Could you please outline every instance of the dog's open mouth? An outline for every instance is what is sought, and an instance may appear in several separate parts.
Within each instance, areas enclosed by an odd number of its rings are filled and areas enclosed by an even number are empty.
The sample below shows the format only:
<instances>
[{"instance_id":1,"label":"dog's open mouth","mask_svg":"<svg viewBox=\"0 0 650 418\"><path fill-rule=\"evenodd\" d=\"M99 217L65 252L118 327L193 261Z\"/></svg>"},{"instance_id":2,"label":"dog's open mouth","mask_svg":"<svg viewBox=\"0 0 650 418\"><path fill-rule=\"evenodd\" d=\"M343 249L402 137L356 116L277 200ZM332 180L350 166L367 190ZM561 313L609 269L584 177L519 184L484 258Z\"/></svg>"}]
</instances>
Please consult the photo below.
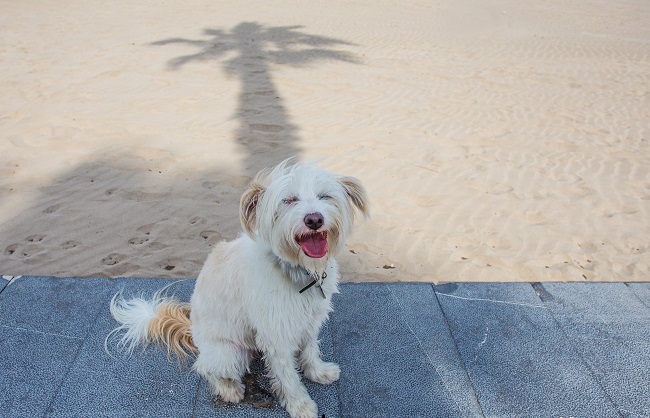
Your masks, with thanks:
<instances>
[{"instance_id":1,"label":"dog's open mouth","mask_svg":"<svg viewBox=\"0 0 650 418\"><path fill-rule=\"evenodd\" d=\"M312 258L321 258L325 256L328 250L327 235L327 231L323 231L319 232L307 233L300 236L296 237L296 240L299 244L304 253L308 256Z\"/></svg>"}]
</instances>

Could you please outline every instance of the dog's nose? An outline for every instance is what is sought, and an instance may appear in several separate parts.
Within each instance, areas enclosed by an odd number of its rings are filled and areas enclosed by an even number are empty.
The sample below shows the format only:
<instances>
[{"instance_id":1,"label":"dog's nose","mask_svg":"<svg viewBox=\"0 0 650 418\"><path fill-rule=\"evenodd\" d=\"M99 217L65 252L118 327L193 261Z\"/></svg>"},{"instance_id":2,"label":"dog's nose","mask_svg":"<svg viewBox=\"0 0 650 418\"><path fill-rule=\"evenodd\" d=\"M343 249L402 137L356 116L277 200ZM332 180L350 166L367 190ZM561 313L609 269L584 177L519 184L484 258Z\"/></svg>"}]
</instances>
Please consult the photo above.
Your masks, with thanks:
<instances>
[{"instance_id":1,"label":"dog's nose","mask_svg":"<svg viewBox=\"0 0 650 418\"><path fill-rule=\"evenodd\" d=\"M306 215L304 219L304 222L307 227L313 230L317 230L322 226L324 222L324 218L322 214L317 212L315 213L311 213Z\"/></svg>"}]
</instances>

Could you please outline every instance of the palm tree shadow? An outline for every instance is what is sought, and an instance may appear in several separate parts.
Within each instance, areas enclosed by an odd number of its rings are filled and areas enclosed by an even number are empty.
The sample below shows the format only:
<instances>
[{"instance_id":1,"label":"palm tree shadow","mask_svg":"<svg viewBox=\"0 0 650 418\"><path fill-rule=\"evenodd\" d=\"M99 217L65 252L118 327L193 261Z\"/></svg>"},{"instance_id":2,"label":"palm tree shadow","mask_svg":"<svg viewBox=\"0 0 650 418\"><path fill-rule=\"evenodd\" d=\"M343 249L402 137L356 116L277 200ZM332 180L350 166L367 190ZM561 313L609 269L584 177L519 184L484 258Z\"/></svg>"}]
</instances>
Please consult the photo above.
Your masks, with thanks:
<instances>
[{"instance_id":1,"label":"palm tree shadow","mask_svg":"<svg viewBox=\"0 0 650 418\"><path fill-rule=\"evenodd\" d=\"M235 117L241 122L235 139L247 156L243 169L248 176L252 175L262 168L272 166L290 156L299 156L301 152L298 129L290 120L285 104L272 77L272 65L300 66L320 61L336 60L356 64L361 62L352 54L335 48L354 45L338 39L307 34L301 31L302 26L266 27L256 22L242 22L229 31L218 29L208 29L204 31L205 39L172 38L155 42L152 45L185 44L198 48L198 52L172 59L169 63L170 69L178 69L191 62L220 61L227 75L237 76L241 81L242 86Z\"/></svg>"}]
</instances>

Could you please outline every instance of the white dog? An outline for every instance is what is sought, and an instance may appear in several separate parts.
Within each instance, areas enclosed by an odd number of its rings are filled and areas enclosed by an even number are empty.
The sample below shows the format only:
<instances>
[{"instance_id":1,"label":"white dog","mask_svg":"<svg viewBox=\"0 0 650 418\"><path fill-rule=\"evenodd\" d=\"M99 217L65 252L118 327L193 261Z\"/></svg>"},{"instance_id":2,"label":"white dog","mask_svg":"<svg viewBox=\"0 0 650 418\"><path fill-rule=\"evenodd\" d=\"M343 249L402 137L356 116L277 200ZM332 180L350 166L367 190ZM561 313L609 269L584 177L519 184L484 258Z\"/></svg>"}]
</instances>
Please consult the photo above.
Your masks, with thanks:
<instances>
[{"instance_id":1,"label":"white dog","mask_svg":"<svg viewBox=\"0 0 650 418\"><path fill-rule=\"evenodd\" d=\"M112 332L124 332L120 344L130 352L136 345L159 341L182 359L189 352L198 355L192 368L210 383L216 395L227 402L240 402L244 395L243 374L247 371L253 354L261 350L274 392L291 417L317 417L317 407L299 378L298 368L312 381L327 385L338 380L340 372L339 365L321 361L318 340L319 329L332 310L331 296L338 291L339 271L334 256L343 248L356 212L368 217L368 199L364 188L356 178L335 175L306 164L290 165L288 159L273 169L260 172L251 182L240 203L240 219L245 232L232 242L221 242L214 249L205 263L196 282L190 305L166 296L161 290L150 300L138 299L124 300L118 293L111 302L111 314L123 325Z\"/></svg>"}]
</instances>

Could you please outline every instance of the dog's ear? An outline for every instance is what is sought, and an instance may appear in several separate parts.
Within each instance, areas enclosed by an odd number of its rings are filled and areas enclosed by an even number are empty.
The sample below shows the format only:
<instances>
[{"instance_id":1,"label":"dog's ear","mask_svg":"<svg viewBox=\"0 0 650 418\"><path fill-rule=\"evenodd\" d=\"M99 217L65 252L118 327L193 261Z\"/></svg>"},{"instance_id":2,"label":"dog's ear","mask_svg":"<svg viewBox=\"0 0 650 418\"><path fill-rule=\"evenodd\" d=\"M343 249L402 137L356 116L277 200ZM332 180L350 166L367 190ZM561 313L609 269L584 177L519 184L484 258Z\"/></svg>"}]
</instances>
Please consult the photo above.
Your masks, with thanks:
<instances>
[{"instance_id":1,"label":"dog's ear","mask_svg":"<svg viewBox=\"0 0 650 418\"><path fill-rule=\"evenodd\" d=\"M257 208L261 197L265 189L257 180L252 180L248 189L242 196L240 203L240 220L243 228L251 237L255 237L255 232L257 216Z\"/></svg>"},{"instance_id":2,"label":"dog's ear","mask_svg":"<svg viewBox=\"0 0 650 418\"><path fill-rule=\"evenodd\" d=\"M365 218L370 218L369 203L368 197L364 187L359 180L354 177L349 176L345 176L338 179L342 185L350 201Z\"/></svg>"}]
</instances>

